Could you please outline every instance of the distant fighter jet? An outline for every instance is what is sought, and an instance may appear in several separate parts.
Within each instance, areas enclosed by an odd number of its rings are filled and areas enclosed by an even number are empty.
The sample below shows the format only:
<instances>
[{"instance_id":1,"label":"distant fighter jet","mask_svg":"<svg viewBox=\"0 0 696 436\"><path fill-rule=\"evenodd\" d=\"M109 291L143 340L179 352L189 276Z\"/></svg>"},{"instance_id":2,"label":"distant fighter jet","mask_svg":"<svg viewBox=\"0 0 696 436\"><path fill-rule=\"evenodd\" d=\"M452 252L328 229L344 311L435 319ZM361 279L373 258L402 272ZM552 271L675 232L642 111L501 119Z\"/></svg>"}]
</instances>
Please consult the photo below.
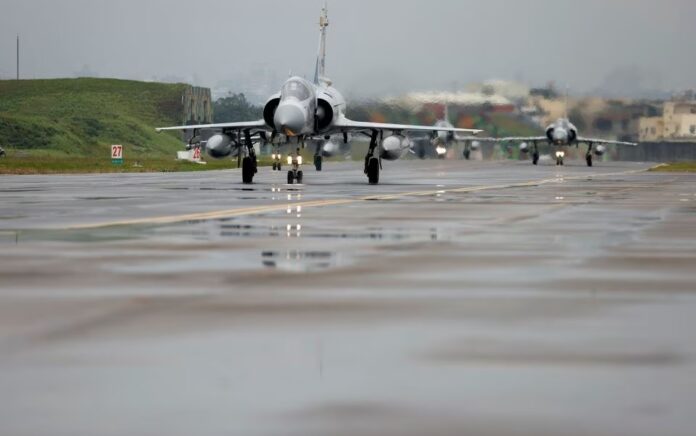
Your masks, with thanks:
<instances>
[{"instance_id":1,"label":"distant fighter jet","mask_svg":"<svg viewBox=\"0 0 696 436\"><path fill-rule=\"evenodd\" d=\"M593 153L598 156L602 156L606 151L605 145L623 145L636 146L636 143L608 140L591 138L587 138L579 136L577 127L570 122L567 117L559 119L547 127L545 131L545 136L531 137L508 137L499 139L500 142L523 142L520 146L520 150L525 153L529 151L529 147L528 143L532 142L532 163L537 166L540 157L538 147L538 143L546 143L555 148L556 165L564 165L565 152L564 147L573 146L579 147L580 143L586 143L588 147L586 154L586 158L587 166L593 167Z\"/></svg>"},{"instance_id":2,"label":"distant fighter jet","mask_svg":"<svg viewBox=\"0 0 696 436\"><path fill-rule=\"evenodd\" d=\"M459 142L464 142L464 147L463 156L466 160L470 160L471 151L480 149L480 141L493 141L493 138L477 138L474 136L465 136L457 135L456 132L448 131L438 130L433 142L436 146L436 152L438 157L442 158L446 157L448 150L454 147ZM446 103L445 107L443 119L437 121L434 126L437 128L452 128L455 126L450 122L449 107Z\"/></svg>"},{"instance_id":3,"label":"distant fighter jet","mask_svg":"<svg viewBox=\"0 0 696 436\"><path fill-rule=\"evenodd\" d=\"M201 129L215 129L221 132L209 138L205 146L209 156L220 158L236 154L241 161L243 184L252 183L257 170L257 160L253 144L255 138L266 139L269 134L272 144L283 138L288 142L297 140L297 149L288 159L291 169L288 173L288 183L302 182L303 174L301 170L302 158L299 153L309 139L324 138L323 151L338 138L346 145L350 134L364 134L370 138L370 145L365 159L364 170L370 184L378 184L382 159L398 160L411 148L411 141L403 133L423 131L460 133L474 135L481 130L460 129L449 126L436 127L352 121L345 117L346 101L325 75L326 31L329 24L327 10L324 6L320 18L320 43L313 83L300 77L292 77L287 80L279 93L272 96L265 105L262 119L257 121L169 127L156 129L157 131L172 130L193 130L194 134ZM315 154L315 164L320 170L323 152ZM277 160L281 153L274 153Z\"/></svg>"}]
</instances>

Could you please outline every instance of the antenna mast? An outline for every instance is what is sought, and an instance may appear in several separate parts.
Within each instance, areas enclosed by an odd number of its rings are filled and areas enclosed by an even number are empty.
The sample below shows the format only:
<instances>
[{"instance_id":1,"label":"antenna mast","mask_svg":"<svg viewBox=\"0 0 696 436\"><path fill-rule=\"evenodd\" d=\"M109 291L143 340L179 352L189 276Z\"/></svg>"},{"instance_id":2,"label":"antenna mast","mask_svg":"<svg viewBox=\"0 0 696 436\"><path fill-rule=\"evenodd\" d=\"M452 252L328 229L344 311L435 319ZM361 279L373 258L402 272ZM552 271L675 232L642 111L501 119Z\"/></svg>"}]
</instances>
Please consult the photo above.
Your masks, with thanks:
<instances>
[{"instance_id":1,"label":"antenna mast","mask_svg":"<svg viewBox=\"0 0 696 436\"><path fill-rule=\"evenodd\" d=\"M16 54L16 80L20 81L20 66L19 68L20 62L20 42L19 35L17 35Z\"/></svg>"}]
</instances>

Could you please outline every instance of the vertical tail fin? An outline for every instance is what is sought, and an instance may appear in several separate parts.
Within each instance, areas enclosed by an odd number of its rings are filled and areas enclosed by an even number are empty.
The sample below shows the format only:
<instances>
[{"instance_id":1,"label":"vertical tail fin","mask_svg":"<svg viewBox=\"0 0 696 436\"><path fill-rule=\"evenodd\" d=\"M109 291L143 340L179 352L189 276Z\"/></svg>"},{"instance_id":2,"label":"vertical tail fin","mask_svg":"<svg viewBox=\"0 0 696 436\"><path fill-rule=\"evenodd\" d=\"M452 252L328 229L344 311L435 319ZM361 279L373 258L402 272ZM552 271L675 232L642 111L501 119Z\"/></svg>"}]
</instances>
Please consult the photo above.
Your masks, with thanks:
<instances>
[{"instance_id":1,"label":"vertical tail fin","mask_svg":"<svg viewBox=\"0 0 696 436\"><path fill-rule=\"evenodd\" d=\"M322 10L319 23L320 29L320 38L319 47L315 69L314 83L318 85L325 76L326 43L327 26L329 26L328 15L328 4L326 4Z\"/></svg>"}]
</instances>

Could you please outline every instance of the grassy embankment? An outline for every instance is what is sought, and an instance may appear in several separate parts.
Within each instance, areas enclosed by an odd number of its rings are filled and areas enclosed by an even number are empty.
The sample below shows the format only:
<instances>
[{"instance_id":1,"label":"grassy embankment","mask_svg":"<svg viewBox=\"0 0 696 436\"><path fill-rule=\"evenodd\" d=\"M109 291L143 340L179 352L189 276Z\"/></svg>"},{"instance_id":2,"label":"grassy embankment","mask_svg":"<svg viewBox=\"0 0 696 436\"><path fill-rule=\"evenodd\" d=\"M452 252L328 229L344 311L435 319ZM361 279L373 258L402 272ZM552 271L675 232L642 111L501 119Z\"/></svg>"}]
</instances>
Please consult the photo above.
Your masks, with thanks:
<instances>
[{"instance_id":1,"label":"grassy embankment","mask_svg":"<svg viewBox=\"0 0 696 436\"><path fill-rule=\"evenodd\" d=\"M651 171L662 172L696 172L696 162L679 162L675 163L670 163L657 166L651 169Z\"/></svg>"},{"instance_id":2,"label":"grassy embankment","mask_svg":"<svg viewBox=\"0 0 696 436\"><path fill-rule=\"evenodd\" d=\"M232 160L213 161L205 165L175 161L176 152L184 149L177 133L156 133L154 127L181 123L183 84L165 84L106 79L59 79L43 80L0 81L0 144L8 154L0 160L0 174L172 171L189 171L237 167ZM124 165L113 166L110 159L110 144L122 144L124 148Z\"/></svg>"}]
</instances>

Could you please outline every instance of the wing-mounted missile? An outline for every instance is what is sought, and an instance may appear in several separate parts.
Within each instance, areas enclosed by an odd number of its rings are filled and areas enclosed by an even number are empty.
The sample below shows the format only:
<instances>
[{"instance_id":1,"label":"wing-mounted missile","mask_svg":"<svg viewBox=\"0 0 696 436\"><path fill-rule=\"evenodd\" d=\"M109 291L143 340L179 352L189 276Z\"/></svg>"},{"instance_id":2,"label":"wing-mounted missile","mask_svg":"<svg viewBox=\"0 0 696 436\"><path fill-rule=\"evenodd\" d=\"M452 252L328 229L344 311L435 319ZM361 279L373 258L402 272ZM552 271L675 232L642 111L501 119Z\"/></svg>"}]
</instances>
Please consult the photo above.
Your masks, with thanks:
<instances>
[{"instance_id":1,"label":"wing-mounted missile","mask_svg":"<svg viewBox=\"0 0 696 436\"><path fill-rule=\"evenodd\" d=\"M407 136L396 134L384 138L380 145L380 157L385 160L394 161L400 159L412 146L412 142Z\"/></svg>"},{"instance_id":2,"label":"wing-mounted missile","mask_svg":"<svg viewBox=\"0 0 696 436\"><path fill-rule=\"evenodd\" d=\"M235 139L230 134L215 134L209 138L206 144L206 151L208 155L216 159L221 159L232 155L233 151L238 150L238 145Z\"/></svg>"}]
</instances>

